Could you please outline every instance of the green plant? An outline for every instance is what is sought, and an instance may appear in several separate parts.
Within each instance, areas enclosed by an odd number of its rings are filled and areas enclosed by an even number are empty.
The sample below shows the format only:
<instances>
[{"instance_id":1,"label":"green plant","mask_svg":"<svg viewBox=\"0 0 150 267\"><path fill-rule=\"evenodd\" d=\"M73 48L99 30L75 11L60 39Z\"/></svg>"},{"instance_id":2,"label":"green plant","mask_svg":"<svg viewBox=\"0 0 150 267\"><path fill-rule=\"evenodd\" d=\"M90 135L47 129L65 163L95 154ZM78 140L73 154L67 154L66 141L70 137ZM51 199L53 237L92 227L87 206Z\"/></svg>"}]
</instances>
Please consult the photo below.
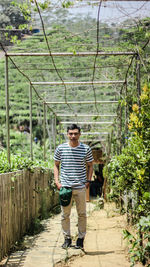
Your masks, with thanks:
<instances>
[{"instance_id":1,"label":"green plant","mask_svg":"<svg viewBox=\"0 0 150 267\"><path fill-rule=\"evenodd\" d=\"M96 201L92 202L95 204L94 210L99 210L104 208L104 199L102 198L97 197Z\"/></svg>"},{"instance_id":2,"label":"green plant","mask_svg":"<svg viewBox=\"0 0 150 267\"><path fill-rule=\"evenodd\" d=\"M149 258L150 260L150 214L149 216L140 218L139 223L136 224L137 230L136 229L136 234L132 234L127 230L125 230L123 231L124 235L124 239L127 239L129 244L129 249L131 264L132 262L131 267L135 266L136 263L139 262L148 267L150 263Z\"/></svg>"},{"instance_id":3,"label":"green plant","mask_svg":"<svg viewBox=\"0 0 150 267\"><path fill-rule=\"evenodd\" d=\"M41 220L38 218L33 218L31 222L30 227L27 233L30 235L34 235L39 233L44 230L44 226L41 224Z\"/></svg>"},{"instance_id":4,"label":"green plant","mask_svg":"<svg viewBox=\"0 0 150 267\"><path fill-rule=\"evenodd\" d=\"M150 147L150 101L149 103L150 95L150 84L145 84L142 90L140 101L141 101L140 106L135 103L132 106L129 123L128 125L130 133L130 137L127 142L125 148L123 148L121 154L113 157L105 168L104 171L104 175L108 178L110 189L107 197L118 202L123 199L126 203L127 208L128 220L135 224L137 229L135 234L130 233L128 230L124 230L124 238L127 238L129 242L129 251L131 263L131 266L135 266L136 262L141 262L145 266L149 266L150 250L150 194L149 190L150 186L150 155L149 151Z\"/></svg>"},{"instance_id":5,"label":"green plant","mask_svg":"<svg viewBox=\"0 0 150 267\"><path fill-rule=\"evenodd\" d=\"M130 116L129 128L131 135L125 148L123 149L121 154L113 157L110 161L107 167L107 177L109 175L109 184L111 189L109 193L109 198L115 197L115 200L121 196L130 192L133 196L134 204L132 207L132 211L137 221L142 215L145 216L149 213L149 201L148 194L150 186L150 179L149 181L150 173L150 156L149 152L150 144L149 132L150 126L150 106L149 102L150 94L150 86L145 85L143 88L143 91L141 95L141 106L139 112L139 106L135 103L132 108L132 112Z\"/></svg>"},{"instance_id":6,"label":"green plant","mask_svg":"<svg viewBox=\"0 0 150 267\"><path fill-rule=\"evenodd\" d=\"M1 151L0 152L0 173L13 172L13 171L25 169L34 170L34 168L38 167L42 170L40 171L45 171L48 169L52 169L53 165L53 159L52 155L50 156L48 161L43 161L39 159L40 160L32 160L28 157L25 155L23 156L19 154L17 155L11 155L11 166L9 163L7 159L7 154L5 150ZM53 182L54 181L51 181L51 185Z\"/></svg>"}]
</instances>

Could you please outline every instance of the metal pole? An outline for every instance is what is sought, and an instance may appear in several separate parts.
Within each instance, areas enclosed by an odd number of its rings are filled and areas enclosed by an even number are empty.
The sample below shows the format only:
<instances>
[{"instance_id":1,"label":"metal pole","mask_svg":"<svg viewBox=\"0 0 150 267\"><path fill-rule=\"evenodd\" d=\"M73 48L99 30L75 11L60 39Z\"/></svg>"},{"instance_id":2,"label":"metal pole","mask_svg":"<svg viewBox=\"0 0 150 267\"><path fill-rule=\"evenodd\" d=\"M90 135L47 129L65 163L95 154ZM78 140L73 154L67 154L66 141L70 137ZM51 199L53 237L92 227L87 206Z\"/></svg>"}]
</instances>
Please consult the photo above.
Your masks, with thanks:
<instances>
[{"instance_id":1,"label":"metal pole","mask_svg":"<svg viewBox=\"0 0 150 267\"><path fill-rule=\"evenodd\" d=\"M77 53L69 52L66 53L64 52L58 53L60 52L51 53L51 56L81 56L111 56L125 55L127 56L136 55L137 53L130 51L128 52L75 52ZM7 55L12 57L13 56L50 56L50 54L48 53L8 53Z\"/></svg>"},{"instance_id":2,"label":"metal pole","mask_svg":"<svg viewBox=\"0 0 150 267\"><path fill-rule=\"evenodd\" d=\"M82 117L117 117L117 115L109 114L111 115L107 114L65 114L57 113L57 117L75 117L73 116Z\"/></svg>"},{"instance_id":3,"label":"metal pole","mask_svg":"<svg viewBox=\"0 0 150 267\"><path fill-rule=\"evenodd\" d=\"M98 131L100 132L81 132L81 135L106 135L110 132L102 132ZM66 132L62 132L62 134L67 135L67 133Z\"/></svg>"},{"instance_id":4,"label":"metal pole","mask_svg":"<svg viewBox=\"0 0 150 267\"><path fill-rule=\"evenodd\" d=\"M105 121L101 122L93 122L81 121L79 122L78 120L78 124L94 125L99 125L103 124L101 125L106 124L111 124L115 123L110 121L109 123L108 120L106 123ZM64 121L60 122L60 124L72 124L75 122L71 121Z\"/></svg>"},{"instance_id":5,"label":"metal pole","mask_svg":"<svg viewBox=\"0 0 150 267\"><path fill-rule=\"evenodd\" d=\"M111 142L110 145L110 157L113 152L112 150L113 140L113 133L114 129L112 129L110 136L111 137L110 142Z\"/></svg>"},{"instance_id":6,"label":"metal pole","mask_svg":"<svg viewBox=\"0 0 150 267\"><path fill-rule=\"evenodd\" d=\"M119 125L119 155L121 153L122 147L122 108L120 104L120 112Z\"/></svg>"},{"instance_id":7,"label":"metal pole","mask_svg":"<svg viewBox=\"0 0 150 267\"><path fill-rule=\"evenodd\" d=\"M126 82L123 80L111 80L109 81L85 81L87 82L83 81L77 81L79 82L75 81L77 82L66 81L62 82L63 81L55 82L31 82L32 85L58 85L56 86L61 85L65 85L63 84L68 85L93 85L93 84L95 85L104 84L102 85L107 84L123 84Z\"/></svg>"},{"instance_id":8,"label":"metal pole","mask_svg":"<svg viewBox=\"0 0 150 267\"><path fill-rule=\"evenodd\" d=\"M52 129L53 143L53 147L55 151L56 145L56 136L55 123L55 117L53 117L52 120Z\"/></svg>"},{"instance_id":9,"label":"metal pole","mask_svg":"<svg viewBox=\"0 0 150 267\"><path fill-rule=\"evenodd\" d=\"M99 142L104 141L108 142L107 141L106 137L104 140L104 138L102 139L82 139L81 137L80 141L83 142L96 142L100 141Z\"/></svg>"},{"instance_id":10,"label":"metal pole","mask_svg":"<svg viewBox=\"0 0 150 267\"><path fill-rule=\"evenodd\" d=\"M51 133L49 127L49 123L50 119L48 119L47 109L47 105L45 106L46 108L46 128L49 139L49 148L50 154L52 152L51 147Z\"/></svg>"},{"instance_id":11,"label":"metal pole","mask_svg":"<svg viewBox=\"0 0 150 267\"><path fill-rule=\"evenodd\" d=\"M33 134L32 131L33 133L32 128L32 86L30 82L29 91L29 100L30 114L30 156L32 161L33 159L33 142L32 138Z\"/></svg>"},{"instance_id":12,"label":"metal pole","mask_svg":"<svg viewBox=\"0 0 150 267\"><path fill-rule=\"evenodd\" d=\"M46 159L46 107L44 102L43 105L43 117L44 115L43 120L43 158L45 162Z\"/></svg>"},{"instance_id":13,"label":"metal pole","mask_svg":"<svg viewBox=\"0 0 150 267\"><path fill-rule=\"evenodd\" d=\"M120 111L119 113L120 109L120 103L117 111L118 115L117 126L117 138L116 142L117 148L116 146L117 154L118 156L120 153Z\"/></svg>"},{"instance_id":14,"label":"metal pole","mask_svg":"<svg viewBox=\"0 0 150 267\"><path fill-rule=\"evenodd\" d=\"M125 88L125 97L126 101L125 110L125 136L127 139L128 135L128 108L127 95L128 91L127 87L127 83L126 81Z\"/></svg>"},{"instance_id":15,"label":"metal pole","mask_svg":"<svg viewBox=\"0 0 150 267\"><path fill-rule=\"evenodd\" d=\"M58 102L46 102L46 104L56 104L54 105L59 104L96 104L94 103L101 104L109 104L118 103L118 101L95 101L97 102L93 101L70 101L64 102L66 101L62 101Z\"/></svg>"},{"instance_id":16,"label":"metal pole","mask_svg":"<svg viewBox=\"0 0 150 267\"><path fill-rule=\"evenodd\" d=\"M9 117L9 92L8 77L8 57L9 56L5 55L5 87L6 101L5 99L6 103L6 135L7 151L7 159L9 163L10 164L11 164L10 157L10 132Z\"/></svg>"},{"instance_id":17,"label":"metal pole","mask_svg":"<svg viewBox=\"0 0 150 267\"><path fill-rule=\"evenodd\" d=\"M108 157L110 158L111 153L111 149L112 137L112 130L111 132L108 136Z\"/></svg>"},{"instance_id":18,"label":"metal pole","mask_svg":"<svg viewBox=\"0 0 150 267\"><path fill-rule=\"evenodd\" d=\"M53 117L52 115L51 121L51 125L52 139L52 150L54 146L53 147L54 141L54 128Z\"/></svg>"},{"instance_id":19,"label":"metal pole","mask_svg":"<svg viewBox=\"0 0 150 267\"><path fill-rule=\"evenodd\" d=\"M57 135L56 130L56 115L54 118L54 151L56 148L56 133Z\"/></svg>"},{"instance_id":20,"label":"metal pole","mask_svg":"<svg viewBox=\"0 0 150 267\"><path fill-rule=\"evenodd\" d=\"M107 139L107 143L106 148L107 156L109 159L110 153L110 134L108 134Z\"/></svg>"},{"instance_id":21,"label":"metal pole","mask_svg":"<svg viewBox=\"0 0 150 267\"><path fill-rule=\"evenodd\" d=\"M61 124L59 124L59 143L60 145L62 140L61 139Z\"/></svg>"},{"instance_id":22,"label":"metal pole","mask_svg":"<svg viewBox=\"0 0 150 267\"><path fill-rule=\"evenodd\" d=\"M139 109L141 105L140 100L141 91L140 76L140 59L138 55L137 58L137 89L138 101Z\"/></svg>"},{"instance_id":23,"label":"metal pole","mask_svg":"<svg viewBox=\"0 0 150 267\"><path fill-rule=\"evenodd\" d=\"M49 124L50 134L49 138L50 142L49 140L50 144L50 153L52 153L52 128L50 127L51 119L52 121L51 115L50 113L49 118Z\"/></svg>"}]
</instances>

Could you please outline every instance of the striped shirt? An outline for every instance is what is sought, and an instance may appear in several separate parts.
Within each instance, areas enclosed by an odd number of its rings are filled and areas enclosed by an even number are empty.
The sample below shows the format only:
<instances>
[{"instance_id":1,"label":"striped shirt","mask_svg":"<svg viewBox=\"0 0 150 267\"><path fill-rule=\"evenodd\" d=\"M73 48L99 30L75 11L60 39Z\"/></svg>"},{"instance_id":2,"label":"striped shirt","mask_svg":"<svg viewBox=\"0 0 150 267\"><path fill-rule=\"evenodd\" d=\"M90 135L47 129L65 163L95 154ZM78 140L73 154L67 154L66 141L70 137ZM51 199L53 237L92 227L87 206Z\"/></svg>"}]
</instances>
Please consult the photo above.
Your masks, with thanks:
<instances>
[{"instance_id":1,"label":"striped shirt","mask_svg":"<svg viewBox=\"0 0 150 267\"><path fill-rule=\"evenodd\" d=\"M76 147L71 147L68 142L63 144L59 145L56 150L54 156L54 160L56 161L60 161L61 163L61 171L60 178L62 186L65 187L67 186L76 189L85 187L86 179L86 162L92 162L93 158L91 149L88 145L81 143Z\"/></svg>"}]
</instances>

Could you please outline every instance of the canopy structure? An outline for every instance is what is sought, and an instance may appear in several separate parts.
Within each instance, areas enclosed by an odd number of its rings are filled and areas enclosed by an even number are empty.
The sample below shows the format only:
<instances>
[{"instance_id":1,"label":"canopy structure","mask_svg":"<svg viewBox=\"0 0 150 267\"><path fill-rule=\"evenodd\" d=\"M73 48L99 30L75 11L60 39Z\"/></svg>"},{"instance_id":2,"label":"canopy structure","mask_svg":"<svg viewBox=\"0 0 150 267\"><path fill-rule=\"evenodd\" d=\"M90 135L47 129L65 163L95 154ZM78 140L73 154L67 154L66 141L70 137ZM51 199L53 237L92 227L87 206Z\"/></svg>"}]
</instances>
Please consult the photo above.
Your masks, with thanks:
<instances>
[{"instance_id":1,"label":"canopy structure","mask_svg":"<svg viewBox=\"0 0 150 267\"><path fill-rule=\"evenodd\" d=\"M54 45L52 50L53 41L51 36L56 29L48 29L46 33L42 11L38 9L42 29L42 33L32 37L41 41L38 42L45 42L45 48L40 51L36 47L36 52L25 49L24 51L5 51L5 78L6 100L7 146L9 162L10 160L10 128L9 124L10 116L10 85L12 81L9 80L9 68L14 69L20 73L24 78L29 89L30 130L30 144L31 158L33 158L33 148L32 144L33 140L33 97L38 99L37 103L42 111L43 129L43 143L44 151L43 156L45 160L46 154L45 139L49 121L52 123L51 127L55 149L56 143L56 137L59 137L61 143L65 139L66 133L66 129L69 124L76 123L80 125L82 129L83 141L88 142L100 142L95 145L101 147L102 142L106 144L110 141L112 136L115 136L118 140L119 149L121 149L122 143L122 129L127 133L128 115L129 108L128 97L128 85L132 83L134 79L133 75L129 75L129 71L132 67L133 62L137 65L133 72L136 77L137 96L140 97L140 67L141 61L139 51L134 49L114 49L110 46L106 47L104 41L101 45L100 33L102 28L107 32L107 25L100 25L100 14L97 12L96 25L94 29L95 41L87 41L86 36L86 32L84 32L84 45L82 41L79 45L79 38L80 34L74 33L74 35L65 36ZM70 51L69 43L75 36L78 37L76 42L72 46L78 48L73 51ZM97 10L100 11L101 3L109 1L99 1L93 0L92 3L97 4ZM120 33L113 32L111 37L115 41ZM109 44L110 36L106 34L105 38ZM64 47L59 47L59 43L63 40ZM58 48L54 50L58 42ZM90 1L81 1L87 3Z\"/></svg>"},{"instance_id":2,"label":"canopy structure","mask_svg":"<svg viewBox=\"0 0 150 267\"><path fill-rule=\"evenodd\" d=\"M64 130L62 132L61 127L62 125L65 130L67 124L78 123L82 128L90 126L90 133L87 128L87 133L83 130L82 136L86 135L86 139L83 139L83 141L88 142L108 142L108 138L102 137L105 135L107 136L111 134L112 128L114 124L113 119L117 117L117 111L121 95L120 92L121 88L125 86L127 85L127 79L118 81L108 80L101 80L97 81L93 80L89 81L43 81L34 81L30 80L30 93L29 97L30 109L30 120L31 142L31 158L33 157L32 140L33 140L32 135L32 91L34 88L37 93L37 87L44 86L50 87L56 86L58 87L64 85L66 92L70 90L65 86L98 86L104 86L108 85L111 86L110 91L113 92L115 87L115 92L117 87L121 87L116 91L119 91L112 100L100 100L102 96L98 97L95 93L94 100L77 100L70 101L68 97L65 98L65 101L47 101L47 99L51 98L51 94L43 98L39 99L44 103L44 129L46 124L46 107L49 107L53 113L55 118L54 128L56 128L56 121L58 117L59 119L60 130L59 134L65 136ZM49 54L29 53L6 53L6 83L7 123L7 129L8 135L7 139L8 147L9 152L9 97L8 74L8 62L9 58L16 57L26 57L30 56L35 57L49 57ZM138 54L134 52L119 52L95 53L90 52L89 55L86 51L85 53L82 52L75 55L68 53L61 53L57 54L53 53L53 57L58 56L65 57L70 57L76 56L80 57L91 56L102 56L104 55L108 57L111 56L118 56L122 55L127 57L132 55L132 57ZM99 112L98 107L100 105L106 106L110 105L112 107L106 111L109 113L102 114ZM81 107L86 106L87 111L90 104L89 112L85 114L82 112ZM108 129L108 132L101 132L100 129ZM94 132L95 126L98 127L98 132ZM80 107L79 112L74 107L74 106ZM66 109L60 113L61 107ZM59 110L57 113L57 106L59 106ZM45 139L45 134L46 130L44 130L44 139ZM44 147L44 158L46 152ZM92 135L96 137L91 139L91 138ZM94 121L89 120L92 117ZM110 110L113 112L110 115ZM68 109L69 113L65 111ZM96 92L93 89L92 87L93 92ZM94 109L97 112L93 112ZM45 141L44 142L44 146L45 148ZM96 136L99 135L99 138ZM78 98L78 94L76 97ZM55 134L56 136L56 129ZM63 119L66 118L66 120ZM71 119L74 118L74 120Z\"/></svg>"}]
</instances>

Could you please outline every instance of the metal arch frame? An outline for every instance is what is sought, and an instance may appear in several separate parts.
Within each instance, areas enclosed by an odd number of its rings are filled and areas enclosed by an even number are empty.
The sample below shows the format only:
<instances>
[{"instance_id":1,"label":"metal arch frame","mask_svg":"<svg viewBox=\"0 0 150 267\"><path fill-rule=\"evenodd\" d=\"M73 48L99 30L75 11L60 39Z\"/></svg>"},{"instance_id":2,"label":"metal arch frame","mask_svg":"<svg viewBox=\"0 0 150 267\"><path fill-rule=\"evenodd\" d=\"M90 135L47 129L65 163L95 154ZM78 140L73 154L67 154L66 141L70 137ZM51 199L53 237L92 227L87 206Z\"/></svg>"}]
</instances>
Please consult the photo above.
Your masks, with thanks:
<instances>
[{"instance_id":1,"label":"metal arch frame","mask_svg":"<svg viewBox=\"0 0 150 267\"><path fill-rule=\"evenodd\" d=\"M91 126L91 124L96 125L100 125L103 124L101 125L106 124L113 124L113 122L107 122L109 121L105 122L106 121L99 122L87 121L89 122L85 121L81 121L77 123L80 124L88 124L86 125L90 124ZM61 121L60 124L72 124L75 122L71 121Z\"/></svg>"},{"instance_id":2,"label":"metal arch frame","mask_svg":"<svg viewBox=\"0 0 150 267\"><path fill-rule=\"evenodd\" d=\"M51 55L50 53L12 53L8 52L7 55L8 56L12 56L10 57L15 56L71 56L75 57L80 56L96 56L94 55L101 56L116 56L120 55L125 56L123 55L128 56L128 55L130 56L137 55L137 53L132 51L128 51L130 52L75 52L77 53L69 52L65 53L67 52L58 53L60 52L54 53L52 51Z\"/></svg>"},{"instance_id":3,"label":"metal arch frame","mask_svg":"<svg viewBox=\"0 0 150 267\"><path fill-rule=\"evenodd\" d=\"M117 117L117 115L109 114L111 115L107 114L63 114L57 113L57 116L60 117L75 117L73 116L82 117Z\"/></svg>"},{"instance_id":4,"label":"metal arch frame","mask_svg":"<svg viewBox=\"0 0 150 267\"><path fill-rule=\"evenodd\" d=\"M66 82L68 81L64 82L31 82L32 85L64 85L62 84L69 85L91 85L95 84L93 85L104 84L124 84L125 82L125 80L120 80L122 81L91 81L83 82L85 81L73 82L68 82L70 81Z\"/></svg>"},{"instance_id":5,"label":"metal arch frame","mask_svg":"<svg viewBox=\"0 0 150 267\"><path fill-rule=\"evenodd\" d=\"M110 133L108 132L82 132L82 134L81 132L82 136L91 135L100 135L98 136L103 135L107 135ZM63 132L60 134L67 135L67 133L65 132Z\"/></svg>"},{"instance_id":6,"label":"metal arch frame","mask_svg":"<svg viewBox=\"0 0 150 267\"><path fill-rule=\"evenodd\" d=\"M116 100L112 101L65 101L67 102L63 101L57 102L59 101L53 102L55 101L49 102L44 102L47 104L56 104L54 105L59 104L96 104L94 103L99 104L107 104L118 103L118 101L114 101Z\"/></svg>"},{"instance_id":7,"label":"metal arch frame","mask_svg":"<svg viewBox=\"0 0 150 267\"><path fill-rule=\"evenodd\" d=\"M50 53L52 54L46 53L5 53L5 88L6 100L5 98L6 104L6 127L7 133L6 133L7 153L7 157L9 164L11 164L10 157L10 134L9 115L9 78L8 63L8 59L9 57L24 56L71 56L75 57L80 56L119 56L123 55L122 56L126 55L127 56L131 56L138 55L137 53L130 51L132 52L86 52L66 53ZM30 85L29 101L30 103L30 124L33 124L31 123L32 115L32 99L31 101L32 95L32 84L34 84L34 82L33 81ZM31 158L33 157L32 150L32 134L31 136L31 141L30 139L31 145ZM116 83L125 83L125 81L112 81L112 82ZM101 83L103 82L103 84L110 82L111 84L111 81L105 82L107 81L98 81ZM94 81L90 83L93 84L97 84ZM62 82L60 83L59 81L59 84L63 84ZM78 84L80 83L75 83Z\"/></svg>"}]
</instances>

